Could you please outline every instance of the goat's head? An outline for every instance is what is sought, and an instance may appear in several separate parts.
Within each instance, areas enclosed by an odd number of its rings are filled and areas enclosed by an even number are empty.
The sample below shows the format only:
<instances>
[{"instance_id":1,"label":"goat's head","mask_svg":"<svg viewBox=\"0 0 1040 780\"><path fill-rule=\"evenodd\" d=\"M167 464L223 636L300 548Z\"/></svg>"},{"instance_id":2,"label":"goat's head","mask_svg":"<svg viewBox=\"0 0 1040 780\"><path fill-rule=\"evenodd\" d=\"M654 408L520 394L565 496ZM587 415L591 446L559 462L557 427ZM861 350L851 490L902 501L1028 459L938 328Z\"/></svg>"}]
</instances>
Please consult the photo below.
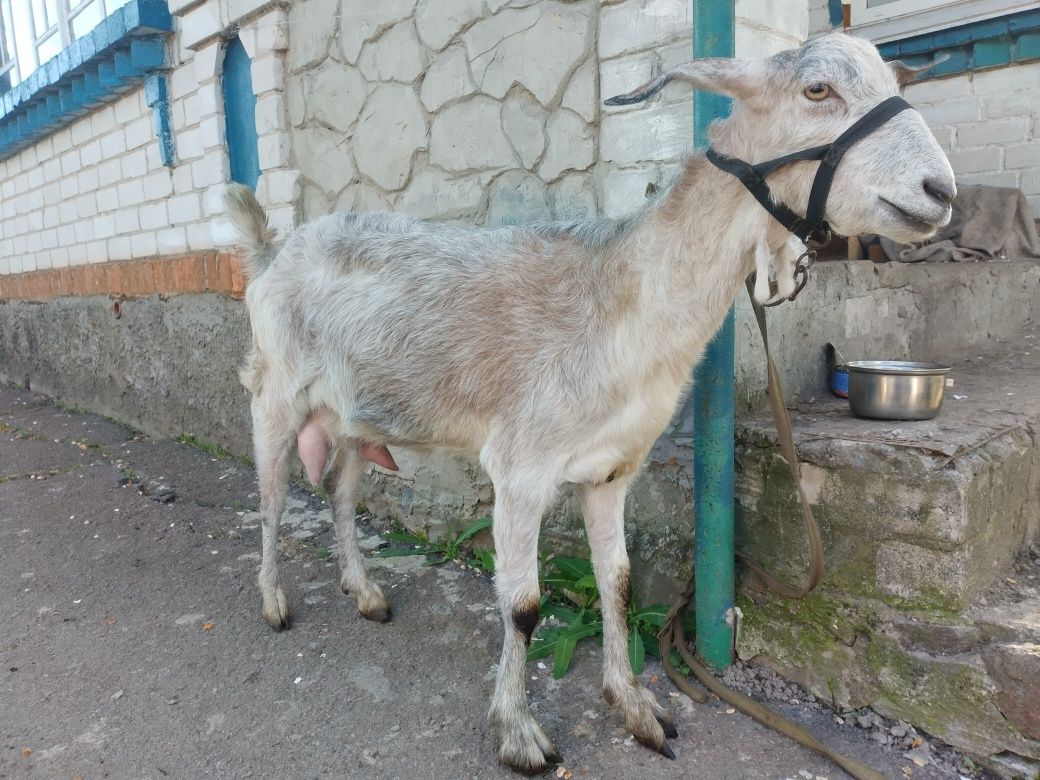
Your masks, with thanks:
<instances>
[{"instance_id":1,"label":"goat's head","mask_svg":"<svg viewBox=\"0 0 1040 780\"><path fill-rule=\"evenodd\" d=\"M721 153L757 163L811 147L828 144L880 102L898 93L916 72L901 63L885 63L872 43L843 34L830 34L766 59L701 59L682 65L610 103L621 104L642 101L673 80L686 81L696 88L729 96L735 100L732 115L711 125L711 144ZM916 111L903 111L852 146L838 165L824 217L836 231L848 235L874 232L902 242L921 241L950 220L952 199L956 193L953 170L926 123ZM803 216L818 163L801 161L786 165L768 177L773 196Z\"/></svg>"}]
</instances>

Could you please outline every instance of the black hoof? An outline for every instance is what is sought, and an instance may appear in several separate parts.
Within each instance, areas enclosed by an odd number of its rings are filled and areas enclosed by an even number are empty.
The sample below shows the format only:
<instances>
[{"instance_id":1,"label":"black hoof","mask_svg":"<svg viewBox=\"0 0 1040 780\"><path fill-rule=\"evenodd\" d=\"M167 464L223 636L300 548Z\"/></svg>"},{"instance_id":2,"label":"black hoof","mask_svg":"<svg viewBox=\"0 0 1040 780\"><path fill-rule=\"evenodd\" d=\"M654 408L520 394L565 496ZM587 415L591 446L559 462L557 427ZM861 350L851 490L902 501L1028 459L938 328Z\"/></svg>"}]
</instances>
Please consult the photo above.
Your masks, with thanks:
<instances>
[{"instance_id":1,"label":"black hoof","mask_svg":"<svg viewBox=\"0 0 1040 780\"><path fill-rule=\"evenodd\" d=\"M279 633L283 631L291 629L291 620L287 617L282 619L277 623L268 623L275 632Z\"/></svg>"},{"instance_id":2,"label":"black hoof","mask_svg":"<svg viewBox=\"0 0 1040 780\"><path fill-rule=\"evenodd\" d=\"M391 622L392 616L392 611L388 608L379 608L368 612L359 612L363 617L371 621L383 623Z\"/></svg>"},{"instance_id":3,"label":"black hoof","mask_svg":"<svg viewBox=\"0 0 1040 780\"><path fill-rule=\"evenodd\" d=\"M668 739L673 739L678 737L678 733L673 721L669 718L663 717L656 717L657 721L661 725L665 735Z\"/></svg>"},{"instance_id":4,"label":"black hoof","mask_svg":"<svg viewBox=\"0 0 1040 780\"><path fill-rule=\"evenodd\" d=\"M670 747L667 742L663 742L661 746L656 745L635 735L634 735L639 742L646 747L654 751L671 760L675 760L676 756Z\"/></svg>"},{"instance_id":5,"label":"black hoof","mask_svg":"<svg viewBox=\"0 0 1040 780\"><path fill-rule=\"evenodd\" d=\"M545 756L546 764L539 766L532 766L528 764L514 764L507 762L503 762L506 767L514 772L525 776L532 777L544 774L551 771L554 765L559 764L561 759L557 753L553 753Z\"/></svg>"}]
</instances>

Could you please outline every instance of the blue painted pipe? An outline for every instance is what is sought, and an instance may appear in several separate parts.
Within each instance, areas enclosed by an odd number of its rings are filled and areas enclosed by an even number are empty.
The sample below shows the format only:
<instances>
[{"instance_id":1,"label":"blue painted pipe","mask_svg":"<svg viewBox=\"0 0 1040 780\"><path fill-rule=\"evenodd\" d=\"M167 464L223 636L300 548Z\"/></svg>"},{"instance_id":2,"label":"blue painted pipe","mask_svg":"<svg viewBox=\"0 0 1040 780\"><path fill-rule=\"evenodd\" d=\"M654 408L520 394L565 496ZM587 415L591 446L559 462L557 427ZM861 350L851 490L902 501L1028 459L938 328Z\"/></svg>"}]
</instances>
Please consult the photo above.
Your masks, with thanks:
<instances>
[{"instance_id":1,"label":"blue painted pipe","mask_svg":"<svg viewBox=\"0 0 1040 780\"><path fill-rule=\"evenodd\" d=\"M734 313L731 307L721 328L712 339L694 373L693 419L694 435L693 480L694 484L696 649L701 658L713 668L725 668L733 662L733 626L726 620L734 601ZM732 57L734 53L734 4L717 0L692 0L693 57ZM697 91L694 95L694 147L701 148L708 146L707 129L712 120L729 113L728 98Z\"/></svg>"}]
</instances>

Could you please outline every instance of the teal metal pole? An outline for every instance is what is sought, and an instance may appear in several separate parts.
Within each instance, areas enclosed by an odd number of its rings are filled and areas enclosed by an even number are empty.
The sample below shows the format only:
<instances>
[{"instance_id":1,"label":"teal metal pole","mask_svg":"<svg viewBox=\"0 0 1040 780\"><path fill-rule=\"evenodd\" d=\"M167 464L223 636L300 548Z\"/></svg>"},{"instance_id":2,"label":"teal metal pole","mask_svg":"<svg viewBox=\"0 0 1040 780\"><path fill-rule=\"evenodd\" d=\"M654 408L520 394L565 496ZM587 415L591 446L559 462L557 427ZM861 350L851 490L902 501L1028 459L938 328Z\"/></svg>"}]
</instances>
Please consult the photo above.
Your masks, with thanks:
<instances>
[{"instance_id":1,"label":"teal metal pole","mask_svg":"<svg viewBox=\"0 0 1040 780\"><path fill-rule=\"evenodd\" d=\"M703 660L714 668L725 668L733 662L733 627L727 620L734 598L734 314L731 307L721 328L712 339L694 373L693 422L693 474L694 486L696 650ZM734 52L734 6L727 0L692 0L693 57L732 57ZM707 129L711 120L729 113L728 98L697 91L694 95L694 147L701 148L708 146Z\"/></svg>"}]
</instances>

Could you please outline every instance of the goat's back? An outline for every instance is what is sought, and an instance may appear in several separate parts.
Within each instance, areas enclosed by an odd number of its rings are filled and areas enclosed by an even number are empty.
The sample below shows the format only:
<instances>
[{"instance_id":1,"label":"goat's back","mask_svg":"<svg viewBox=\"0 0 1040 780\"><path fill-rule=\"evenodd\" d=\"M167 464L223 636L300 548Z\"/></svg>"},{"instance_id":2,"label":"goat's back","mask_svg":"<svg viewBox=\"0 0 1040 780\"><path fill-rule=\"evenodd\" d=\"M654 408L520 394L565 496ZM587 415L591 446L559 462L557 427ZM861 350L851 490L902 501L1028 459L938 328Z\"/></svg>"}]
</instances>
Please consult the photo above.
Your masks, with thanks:
<instances>
[{"instance_id":1,"label":"goat's back","mask_svg":"<svg viewBox=\"0 0 1040 780\"><path fill-rule=\"evenodd\" d=\"M267 269L246 291L260 365L270 374L288 378L287 394L307 394L309 406L336 409L351 434L389 443L432 444L478 449L496 419L516 414L518 399L551 395L557 407L583 395L591 346L600 334L611 296L604 285L608 263L565 228L521 227L472 230L428 223L390 213L332 214L295 230Z\"/></svg>"}]
</instances>

